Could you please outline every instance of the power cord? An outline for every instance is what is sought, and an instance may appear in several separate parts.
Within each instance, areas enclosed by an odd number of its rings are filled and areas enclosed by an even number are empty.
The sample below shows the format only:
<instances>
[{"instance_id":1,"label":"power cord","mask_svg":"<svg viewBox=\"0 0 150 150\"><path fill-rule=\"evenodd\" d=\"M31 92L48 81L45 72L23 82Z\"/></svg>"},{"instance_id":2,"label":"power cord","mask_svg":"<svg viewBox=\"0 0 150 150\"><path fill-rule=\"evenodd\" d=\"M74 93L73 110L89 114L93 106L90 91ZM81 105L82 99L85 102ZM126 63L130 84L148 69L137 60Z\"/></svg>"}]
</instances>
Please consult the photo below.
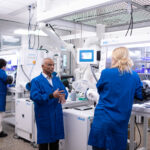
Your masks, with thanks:
<instances>
[{"instance_id":1,"label":"power cord","mask_svg":"<svg viewBox=\"0 0 150 150\"><path fill-rule=\"evenodd\" d=\"M23 68L23 65L21 65L21 68L24 74L29 81L30 83L30 79L25 72Z\"/></svg>"},{"instance_id":2,"label":"power cord","mask_svg":"<svg viewBox=\"0 0 150 150\"><path fill-rule=\"evenodd\" d=\"M139 143L134 150L137 150L139 147L141 143L141 135L140 130L137 123L135 121L135 124L137 128L139 135L140 139Z\"/></svg>"},{"instance_id":3,"label":"power cord","mask_svg":"<svg viewBox=\"0 0 150 150\"><path fill-rule=\"evenodd\" d=\"M57 36L58 38L62 40L58 34L57 34L55 30L51 24L46 24L47 27L50 27Z\"/></svg>"}]
</instances>

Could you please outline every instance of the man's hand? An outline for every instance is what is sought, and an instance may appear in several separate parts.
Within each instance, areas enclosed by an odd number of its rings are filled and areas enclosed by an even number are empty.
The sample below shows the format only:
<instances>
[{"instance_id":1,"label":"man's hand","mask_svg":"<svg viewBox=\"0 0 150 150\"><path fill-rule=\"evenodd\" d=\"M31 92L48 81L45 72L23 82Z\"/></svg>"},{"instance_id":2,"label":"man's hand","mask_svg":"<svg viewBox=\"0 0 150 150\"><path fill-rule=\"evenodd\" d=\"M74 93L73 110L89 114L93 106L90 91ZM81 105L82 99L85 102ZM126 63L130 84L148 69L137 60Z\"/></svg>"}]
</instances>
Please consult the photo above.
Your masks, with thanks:
<instances>
[{"instance_id":1,"label":"man's hand","mask_svg":"<svg viewBox=\"0 0 150 150\"><path fill-rule=\"evenodd\" d=\"M64 92L64 90L59 91L57 90L53 92L53 97L56 98L61 98L59 97L66 95L62 92Z\"/></svg>"},{"instance_id":2,"label":"man's hand","mask_svg":"<svg viewBox=\"0 0 150 150\"><path fill-rule=\"evenodd\" d=\"M66 102L65 97L65 93L64 95L59 97L59 103L64 104Z\"/></svg>"}]
</instances>

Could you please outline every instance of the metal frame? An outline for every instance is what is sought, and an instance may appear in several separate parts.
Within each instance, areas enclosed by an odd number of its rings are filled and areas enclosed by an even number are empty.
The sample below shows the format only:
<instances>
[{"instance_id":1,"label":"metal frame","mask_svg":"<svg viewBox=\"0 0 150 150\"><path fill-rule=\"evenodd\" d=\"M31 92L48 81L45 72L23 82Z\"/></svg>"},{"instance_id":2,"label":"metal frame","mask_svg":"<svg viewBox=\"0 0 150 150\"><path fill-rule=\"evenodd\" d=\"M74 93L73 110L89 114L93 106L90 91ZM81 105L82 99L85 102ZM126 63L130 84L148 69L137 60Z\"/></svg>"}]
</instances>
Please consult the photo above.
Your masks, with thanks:
<instances>
[{"instance_id":1,"label":"metal frame","mask_svg":"<svg viewBox=\"0 0 150 150\"><path fill-rule=\"evenodd\" d=\"M131 2L133 5L134 6L140 9L144 10L148 12L150 12L150 9L148 9L145 7L141 6L141 5L134 2Z\"/></svg>"},{"instance_id":2,"label":"metal frame","mask_svg":"<svg viewBox=\"0 0 150 150\"><path fill-rule=\"evenodd\" d=\"M148 108L144 108L145 111L138 109L140 110L134 110L134 106L133 104L132 115L131 113L130 124L130 143L129 150L133 150L135 149L134 142L134 130L135 122L135 118L136 114L138 116L142 116L144 117L143 132L143 148L144 150L148 150L148 130L147 132L148 126L148 119L150 118L150 114L148 110L148 113L146 110L150 109Z\"/></svg>"},{"instance_id":3,"label":"metal frame","mask_svg":"<svg viewBox=\"0 0 150 150\"><path fill-rule=\"evenodd\" d=\"M127 30L128 26L129 25L125 24L120 26L106 27L105 32L111 32L116 31ZM139 22L134 24L134 28L138 28L149 27L150 25L150 20L147 20L147 22Z\"/></svg>"},{"instance_id":4,"label":"metal frame","mask_svg":"<svg viewBox=\"0 0 150 150\"><path fill-rule=\"evenodd\" d=\"M114 1L109 2L99 5L98 5L94 8L92 8L80 11L81 12L76 12L76 14L82 15L82 12L84 15L84 12L88 13L90 11L94 9L99 9L105 7L107 8L109 6L114 5L118 3L121 3L132 4L134 9L134 13L137 17L137 13L141 11L142 10L149 13L150 11L149 7L145 7L132 0L121 0L123 1L118 0L114 0ZM99 15L101 16L94 16L94 15L90 18L83 17L83 19L81 15L81 19L79 19L76 21L74 22L80 22L84 25L90 25L90 24L94 26L97 23L96 20L101 20L106 18L111 19L112 16L125 15L130 13L126 10L123 10L122 8L122 12L117 12L113 13L113 12L109 14L104 14L106 13ZM128 22L121 24L120 23L115 25L107 26L109 25L105 24L106 26L106 32L116 31L121 30L126 30L128 28L129 20L128 21ZM148 16L147 15L148 20L141 20L139 17L138 21L136 18L134 21L134 28L137 28L146 27L150 25L149 20L150 22L150 17ZM72 13L72 15L67 14L63 19L68 21L72 20L66 19L69 17L74 16L75 13ZM92 20L95 21L93 24L91 24ZM143 11L142 13L144 13ZM111 20L110 21L111 23Z\"/></svg>"},{"instance_id":5,"label":"metal frame","mask_svg":"<svg viewBox=\"0 0 150 150\"><path fill-rule=\"evenodd\" d=\"M72 31L76 29L77 30L81 30L82 27L82 30L94 32L96 32L96 27L89 25L85 25L80 23L76 23L71 21L66 21L61 19L59 20L51 21L50 24L55 28L62 29L60 28L66 29L70 29L68 30Z\"/></svg>"},{"instance_id":6,"label":"metal frame","mask_svg":"<svg viewBox=\"0 0 150 150\"><path fill-rule=\"evenodd\" d=\"M79 10L68 13L63 14L55 17L47 18L45 17L44 19L40 19L37 21L50 22L51 21L60 19L64 17L72 15L76 13L81 13L87 11L91 11L89 10L95 9L100 7L104 7L108 6L118 3L125 1L123 2L129 2L132 0L111 0L111 1L104 3L94 6L93 6Z\"/></svg>"},{"instance_id":7,"label":"metal frame","mask_svg":"<svg viewBox=\"0 0 150 150\"><path fill-rule=\"evenodd\" d=\"M50 23L54 28L62 30L75 31L79 30L94 32L96 31L96 24L104 24L106 27L106 32L116 31L123 30L127 30L128 28L130 19L128 10L126 8L128 4L132 4L133 6L134 11L133 12L133 17L135 14L134 23L134 28L137 28L146 27L150 25L150 14L149 16L150 11L149 7L145 7L145 6L144 3L149 3L150 2L145 0L143 4L143 2L139 0L111 0L111 1L86 8L71 12L67 13L61 15L43 19L42 21ZM104 13L98 14L101 16L95 16L97 10L100 13L102 8L102 13L104 10ZM112 12L108 11L107 7L109 7L112 6ZM140 13L146 16L142 18L139 14ZM119 9L116 9L114 8L120 8L120 13L115 11L115 10L116 10L119 11ZM75 18L78 16L82 18L77 20ZM88 14L92 14L91 17L88 17ZM105 12L106 9L106 14Z\"/></svg>"}]
</instances>

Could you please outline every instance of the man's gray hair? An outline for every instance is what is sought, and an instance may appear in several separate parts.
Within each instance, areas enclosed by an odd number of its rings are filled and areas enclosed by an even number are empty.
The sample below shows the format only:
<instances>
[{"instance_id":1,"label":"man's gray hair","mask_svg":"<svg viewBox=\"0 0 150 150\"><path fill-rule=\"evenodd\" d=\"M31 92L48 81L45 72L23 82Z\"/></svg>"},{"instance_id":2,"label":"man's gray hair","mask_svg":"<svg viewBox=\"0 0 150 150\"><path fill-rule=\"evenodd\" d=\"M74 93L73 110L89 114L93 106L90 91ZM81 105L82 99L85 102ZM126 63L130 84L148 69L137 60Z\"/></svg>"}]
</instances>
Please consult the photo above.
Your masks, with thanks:
<instances>
[{"instance_id":1,"label":"man's gray hair","mask_svg":"<svg viewBox=\"0 0 150 150\"><path fill-rule=\"evenodd\" d=\"M50 60L54 61L49 57L45 58L42 60L42 65L44 65L46 60Z\"/></svg>"}]
</instances>

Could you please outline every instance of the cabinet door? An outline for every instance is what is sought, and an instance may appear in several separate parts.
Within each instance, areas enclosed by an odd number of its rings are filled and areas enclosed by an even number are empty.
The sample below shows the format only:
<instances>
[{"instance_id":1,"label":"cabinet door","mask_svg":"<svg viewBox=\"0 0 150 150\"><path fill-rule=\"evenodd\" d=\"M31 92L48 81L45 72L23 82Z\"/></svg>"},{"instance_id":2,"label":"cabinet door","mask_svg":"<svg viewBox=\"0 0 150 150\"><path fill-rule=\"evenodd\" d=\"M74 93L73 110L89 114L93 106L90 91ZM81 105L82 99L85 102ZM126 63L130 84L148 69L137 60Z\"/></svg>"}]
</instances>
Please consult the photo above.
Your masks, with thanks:
<instances>
[{"instance_id":1,"label":"cabinet door","mask_svg":"<svg viewBox=\"0 0 150 150\"><path fill-rule=\"evenodd\" d=\"M33 121L33 115L34 117L33 110L33 102L30 102L22 99L18 100L20 99L16 100L16 114L15 118L16 124L16 128L22 129L27 132L32 133Z\"/></svg>"}]
</instances>

